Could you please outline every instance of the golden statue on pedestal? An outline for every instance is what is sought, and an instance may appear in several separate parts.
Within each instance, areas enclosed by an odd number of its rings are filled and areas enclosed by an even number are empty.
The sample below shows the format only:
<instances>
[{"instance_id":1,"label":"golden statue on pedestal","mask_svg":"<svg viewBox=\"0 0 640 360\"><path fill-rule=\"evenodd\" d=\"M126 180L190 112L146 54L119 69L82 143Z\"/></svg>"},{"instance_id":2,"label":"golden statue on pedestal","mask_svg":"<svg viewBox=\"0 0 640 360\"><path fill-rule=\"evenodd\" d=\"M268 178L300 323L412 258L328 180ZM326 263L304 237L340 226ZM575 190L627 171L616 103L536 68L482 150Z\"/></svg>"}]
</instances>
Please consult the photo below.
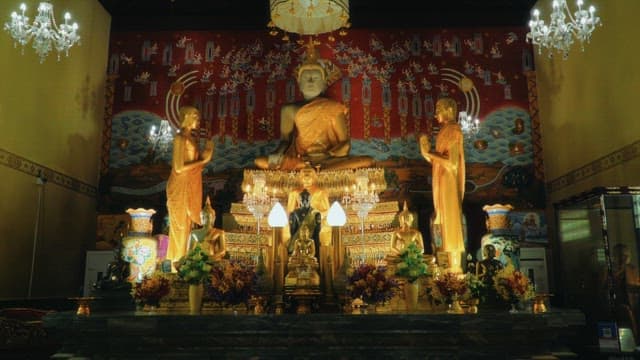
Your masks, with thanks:
<instances>
[{"instance_id":1,"label":"golden statue on pedestal","mask_svg":"<svg viewBox=\"0 0 640 360\"><path fill-rule=\"evenodd\" d=\"M198 145L198 138L192 133L199 129L200 113L195 107L182 107L180 110L181 128L173 141L172 166L166 189L167 199L167 206L170 223L169 245L166 258L173 262L177 261L187 253L188 241L193 223L200 224L200 213L202 205L202 171L205 165L211 160L214 150L214 145L212 140L207 141L201 154Z\"/></svg>"},{"instance_id":2,"label":"golden statue on pedestal","mask_svg":"<svg viewBox=\"0 0 640 360\"><path fill-rule=\"evenodd\" d=\"M288 267L288 272L285 278L285 287L306 288L319 287L320 282L320 278L318 274L318 261L316 257L316 245L314 241L310 236L310 230L307 225L302 225L299 231L299 236L295 241L293 252L289 258Z\"/></svg>"},{"instance_id":3,"label":"golden statue on pedestal","mask_svg":"<svg viewBox=\"0 0 640 360\"><path fill-rule=\"evenodd\" d=\"M224 230L220 229L214 227L216 216L215 210L211 206L209 197L207 197L206 203L202 210L201 218L203 227L192 231L191 238L201 244L202 250L214 261L219 261L226 256L226 243ZM190 247L194 247L194 241L191 242Z\"/></svg>"},{"instance_id":4,"label":"golden statue on pedestal","mask_svg":"<svg viewBox=\"0 0 640 360\"><path fill-rule=\"evenodd\" d=\"M418 249L424 252L424 241L421 232L414 228L412 226L414 218L412 213L408 209L406 201L404 201L403 210L398 215L399 227L394 234L390 251L389 258L396 259L400 252L411 243L415 243Z\"/></svg>"},{"instance_id":5,"label":"golden statue on pedestal","mask_svg":"<svg viewBox=\"0 0 640 360\"><path fill-rule=\"evenodd\" d=\"M351 145L346 123L346 115L348 110L342 103L320 96L332 82L339 78L340 74L338 67L329 68L319 57L312 40L307 44L306 59L297 70L297 81L304 98L304 102L284 105L281 109L280 127L281 143L273 153L266 157L258 157L255 161L256 166L261 169L297 170L310 166L320 166L324 169L332 169L366 167L371 166L374 162L372 158L364 156L358 157L348 157Z\"/></svg>"},{"instance_id":6,"label":"golden statue on pedestal","mask_svg":"<svg viewBox=\"0 0 640 360\"><path fill-rule=\"evenodd\" d=\"M443 251L449 254L451 271L462 273L461 264L461 257L465 249L464 244L462 222L462 203L464 195L465 177L465 165L462 130L457 123L457 106L455 100L448 98L440 98L436 104L436 119L441 127L436 139L435 151L431 151L431 145L427 136L423 134L419 136L419 145L422 156L432 164L432 183L435 214L434 226L439 227L442 235Z\"/></svg>"}]
</instances>

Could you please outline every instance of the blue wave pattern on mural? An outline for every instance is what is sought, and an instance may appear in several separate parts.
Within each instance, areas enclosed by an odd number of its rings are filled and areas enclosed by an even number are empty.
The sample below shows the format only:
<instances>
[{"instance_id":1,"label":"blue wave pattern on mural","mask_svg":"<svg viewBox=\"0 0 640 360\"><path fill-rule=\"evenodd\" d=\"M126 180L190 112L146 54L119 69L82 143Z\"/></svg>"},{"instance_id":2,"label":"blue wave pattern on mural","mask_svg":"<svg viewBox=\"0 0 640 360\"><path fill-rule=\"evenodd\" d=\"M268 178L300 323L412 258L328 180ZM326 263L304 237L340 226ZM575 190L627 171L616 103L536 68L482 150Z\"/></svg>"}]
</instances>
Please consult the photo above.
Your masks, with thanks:
<instances>
[{"instance_id":1,"label":"blue wave pattern on mural","mask_svg":"<svg viewBox=\"0 0 640 360\"><path fill-rule=\"evenodd\" d=\"M465 155L467 163L495 163L500 162L507 165L527 165L533 162L530 119L529 115L525 110L518 108L504 108L488 115L482 122L480 130L477 136L465 142ZM153 113L138 111L128 111L116 115L112 122L112 135L110 155L110 168L120 168L140 164L147 156L153 145L148 140L148 135L152 125L158 127L162 119ZM221 172L228 169L252 167L255 157L268 155L276 148L277 142L258 141L251 143L241 140L234 144L227 135L222 143L217 135L214 139L216 145L214 159L207 167L207 173ZM422 159L414 136L410 135L405 140L393 137L388 145L382 139L362 140L352 140L352 155L368 155L380 161L403 157L409 159ZM165 149L161 147L156 148L154 160L169 163L171 155L171 143ZM479 150L474 147L475 140L484 140L488 144L485 150ZM521 119L523 126L522 131L514 132L516 119ZM515 144L520 144L514 153Z\"/></svg>"},{"instance_id":2,"label":"blue wave pattern on mural","mask_svg":"<svg viewBox=\"0 0 640 360\"><path fill-rule=\"evenodd\" d=\"M498 110L487 115L481 123L480 130L476 136L468 141L465 141L465 157L467 162L472 163L491 163L500 162L510 166L521 165L528 165L533 163L533 146L531 132L531 121L530 116L527 111L519 108L512 107ZM480 150L474 147L475 140L482 140L486 141L487 145L486 149ZM515 131L517 119L521 119L523 126L522 131Z\"/></svg>"}]
</instances>

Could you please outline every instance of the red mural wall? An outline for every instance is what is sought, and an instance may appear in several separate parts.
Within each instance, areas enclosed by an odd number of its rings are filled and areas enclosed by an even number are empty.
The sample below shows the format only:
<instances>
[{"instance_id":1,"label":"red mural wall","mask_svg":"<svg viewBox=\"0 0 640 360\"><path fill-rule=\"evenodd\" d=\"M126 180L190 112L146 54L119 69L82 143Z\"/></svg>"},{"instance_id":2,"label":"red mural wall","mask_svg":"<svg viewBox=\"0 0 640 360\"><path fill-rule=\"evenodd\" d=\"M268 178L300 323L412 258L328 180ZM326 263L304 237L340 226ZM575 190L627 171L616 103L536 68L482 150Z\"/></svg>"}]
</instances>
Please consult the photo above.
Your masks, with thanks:
<instances>
[{"instance_id":1,"label":"red mural wall","mask_svg":"<svg viewBox=\"0 0 640 360\"><path fill-rule=\"evenodd\" d=\"M349 122L352 139L378 138L386 140L431 130L435 101L444 95L457 99L460 109L480 118L503 107L511 106L528 109L526 78L523 73L533 69L532 48L525 41L526 28L501 28L497 29L478 29L352 30L345 36L332 39L324 34L316 38L321 56L340 68L343 76L328 89L327 96L345 103L350 110ZM307 37L288 42L268 35L266 30L245 32L219 31L149 32L112 33L108 73L115 78L114 115L127 110L152 112L176 125L178 107L184 105L194 105L201 109L204 126L212 133L250 142L278 137L278 114L282 104L302 99L294 79L294 70L301 63Z\"/></svg>"}]
</instances>

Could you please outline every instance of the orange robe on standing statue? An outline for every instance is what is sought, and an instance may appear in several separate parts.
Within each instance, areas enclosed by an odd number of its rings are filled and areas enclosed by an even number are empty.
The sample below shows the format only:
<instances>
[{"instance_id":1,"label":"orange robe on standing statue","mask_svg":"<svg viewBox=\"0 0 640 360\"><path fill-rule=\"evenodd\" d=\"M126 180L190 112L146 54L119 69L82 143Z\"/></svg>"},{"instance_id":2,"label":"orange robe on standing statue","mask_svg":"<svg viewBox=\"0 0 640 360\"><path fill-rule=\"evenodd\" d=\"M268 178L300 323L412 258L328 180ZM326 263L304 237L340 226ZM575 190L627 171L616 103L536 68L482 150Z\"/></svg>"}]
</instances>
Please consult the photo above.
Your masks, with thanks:
<instances>
[{"instance_id":1,"label":"orange robe on standing statue","mask_svg":"<svg viewBox=\"0 0 640 360\"><path fill-rule=\"evenodd\" d=\"M434 226L440 226L442 237L443 246L442 250L451 254L450 265L453 272L461 272L461 254L465 251L462 224L462 203L464 195L465 175L465 165L463 143L463 136L460 126L456 123L457 109L455 101L450 98L441 98L436 105L436 117L441 127L436 139L435 151L430 153L430 144L426 135L421 135L419 139L421 153L426 160L432 163L432 178L433 200L436 216Z\"/></svg>"},{"instance_id":2,"label":"orange robe on standing statue","mask_svg":"<svg viewBox=\"0 0 640 360\"><path fill-rule=\"evenodd\" d=\"M181 123L180 131L173 140L172 167L166 190L169 221L169 243L167 253L167 257L172 263L185 256L188 250L188 242L192 225L201 223L200 214L202 206L202 171L204 167L211 159L213 155L213 142L208 140L201 154L198 148L198 139L194 137L192 132L199 128L200 115L197 109L193 107L184 107L180 109Z\"/></svg>"}]
</instances>

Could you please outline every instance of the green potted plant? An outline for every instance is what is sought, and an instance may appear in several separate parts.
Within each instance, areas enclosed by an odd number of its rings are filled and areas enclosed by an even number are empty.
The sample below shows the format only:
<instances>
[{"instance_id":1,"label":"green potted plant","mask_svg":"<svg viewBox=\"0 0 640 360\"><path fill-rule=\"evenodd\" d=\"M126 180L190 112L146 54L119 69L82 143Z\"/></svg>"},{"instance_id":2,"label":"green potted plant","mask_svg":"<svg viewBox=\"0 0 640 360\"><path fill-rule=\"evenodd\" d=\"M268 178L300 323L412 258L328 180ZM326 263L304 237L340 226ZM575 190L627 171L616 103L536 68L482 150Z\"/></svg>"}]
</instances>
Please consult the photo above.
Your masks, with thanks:
<instances>
[{"instance_id":1,"label":"green potted plant","mask_svg":"<svg viewBox=\"0 0 640 360\"><path fill-rule=\"evenodd\" d=\"M419 291L419 283L417 280L428 274L427 264L424 262L422 250L417 246L415 242L411 242L409 245L402 249L398 257L399 261L396 265L395 275L406 279L406 282L404 286L405 302L408 310L416 310Z\"/></svg>"},{"instance_id":2,"label":"green potted plant","mask_svg":"<svg viewBox=\"0 0 640 360\"><path fill-rule=\"evenodd\" d=\"M196 314L200 313L204 289L202 284L210 278L212 267L212 265L208 255L202 250L198 242L184 257L179 260L177 265L178 275L180 278L189 284L189 305L191 314Z\"/></svg>"}]
</instances>

